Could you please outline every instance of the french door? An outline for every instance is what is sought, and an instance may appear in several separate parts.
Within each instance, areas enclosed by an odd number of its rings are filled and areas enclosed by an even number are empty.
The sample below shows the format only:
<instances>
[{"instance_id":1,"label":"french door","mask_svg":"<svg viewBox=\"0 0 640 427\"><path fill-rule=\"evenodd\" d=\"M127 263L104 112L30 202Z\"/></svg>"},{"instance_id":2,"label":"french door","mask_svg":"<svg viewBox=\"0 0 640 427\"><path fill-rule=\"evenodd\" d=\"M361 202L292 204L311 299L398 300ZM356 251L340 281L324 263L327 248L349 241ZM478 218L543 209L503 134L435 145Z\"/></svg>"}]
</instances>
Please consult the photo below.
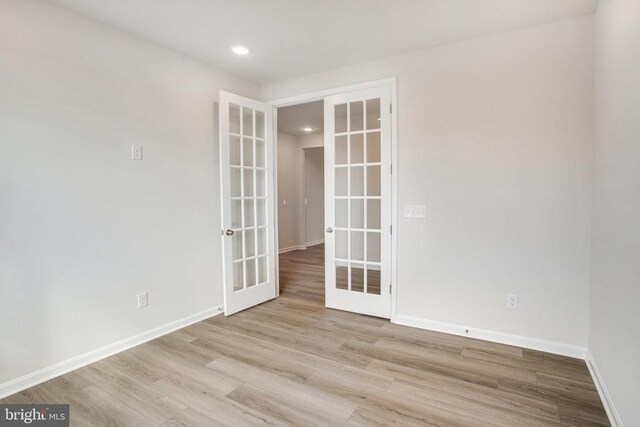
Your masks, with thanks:
<instances>
[{"instance_id":1,"label":"french door","mask_svg":"<svg viewBox=\"0 0 640 427\"><path fill-rule=\"evenodd\" d=\"M389 318L391 309L390 279L391 253L391 134L390 87L381 87L326 97L324 101L325 139L325 270L326 307Z\"/></svg>"},{"instance_id":2,"label":"french door","mask_svg":"<svg viewBox=\"0 0 640 427\"><path fill-rule=\"evenodd\" d=\"M221 183L222 229L225 315L229 315L276 297L274 221L274 176L272 107L264 103L221 91L219 99L220 161Z\"/></svg>"}]
</instances>

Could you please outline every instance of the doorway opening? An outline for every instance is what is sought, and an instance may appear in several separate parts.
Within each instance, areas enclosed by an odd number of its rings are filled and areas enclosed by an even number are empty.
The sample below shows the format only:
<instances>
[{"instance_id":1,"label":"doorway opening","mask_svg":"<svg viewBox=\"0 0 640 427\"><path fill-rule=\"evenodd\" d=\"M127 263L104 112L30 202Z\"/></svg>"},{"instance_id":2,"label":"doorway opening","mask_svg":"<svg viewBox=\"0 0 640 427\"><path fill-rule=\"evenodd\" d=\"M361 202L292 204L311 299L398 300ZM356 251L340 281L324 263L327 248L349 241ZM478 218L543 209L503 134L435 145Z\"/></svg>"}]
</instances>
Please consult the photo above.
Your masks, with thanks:
<instances>
[{"instance_id":1,"label":"doorway opening","mask_svg":"<svg viewBox=\"0 0 640 427\"><path fill-rule=\"evenodd\" d=\"M300 296L312 296L326 307L395 320L396 288L393 284L396 270L397 181L393 166L396 153L395 79L386 79L277 100L267 103L220 91L219 106L222 236L225 315L229 315L285 294L293 273ZM287 133L287 111L289 107L305 122L293 124ZM321 176L324 169L324 216L322 210L321 190L310 183ZM280 265L279 253L292 255ZM323 223L324 239L315 233L322 229L319 223ZM321 157L315 147L324 150ZM285 119L276 122L279 115Z\"/></svg>"},{"instance_id":2,"label":"doorway opening","mask_svg":"<svg viewBox=\"0 0 640 427\"><path fill-rule=\"evenodd\" d=\"M277 152L278 226L278 239L280 295L324 305L325 297L324 262L325 258L324 237L325 233L324 152L324 104L322 100L280 108L277 115L277 133L278 148Z\"/></svg>"}]
</instances>

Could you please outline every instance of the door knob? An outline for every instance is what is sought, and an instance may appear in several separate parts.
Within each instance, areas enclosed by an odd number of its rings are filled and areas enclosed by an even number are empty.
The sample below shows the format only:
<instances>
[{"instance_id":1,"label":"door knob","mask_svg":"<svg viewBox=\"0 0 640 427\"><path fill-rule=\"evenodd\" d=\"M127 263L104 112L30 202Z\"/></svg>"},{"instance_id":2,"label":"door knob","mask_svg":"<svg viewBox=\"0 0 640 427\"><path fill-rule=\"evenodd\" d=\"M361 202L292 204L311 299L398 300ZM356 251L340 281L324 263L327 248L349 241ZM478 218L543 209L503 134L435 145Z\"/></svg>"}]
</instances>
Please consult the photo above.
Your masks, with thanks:
<instances>
[{"instance_id":1,"label":"door knob","mask_svg":"<svg viewBox=\"0 0 640 427\"><path fill-rule=\"evenodd\" d=\"M230 229L227 229L225 232L226 235L228 236L232 236L234 233L234 231Z\"/></svg>"},{"instance_id":2,"label":"door knob","mask_svg":"<svg viewBox=\"0 0 640 427\"><path fill-rule=\"evenodd\" d=\"M329 233L333 233L333 231L334 231L332 227L328 227L327 229L326 227L326 232Z\"/></svg>"}]
</instances>

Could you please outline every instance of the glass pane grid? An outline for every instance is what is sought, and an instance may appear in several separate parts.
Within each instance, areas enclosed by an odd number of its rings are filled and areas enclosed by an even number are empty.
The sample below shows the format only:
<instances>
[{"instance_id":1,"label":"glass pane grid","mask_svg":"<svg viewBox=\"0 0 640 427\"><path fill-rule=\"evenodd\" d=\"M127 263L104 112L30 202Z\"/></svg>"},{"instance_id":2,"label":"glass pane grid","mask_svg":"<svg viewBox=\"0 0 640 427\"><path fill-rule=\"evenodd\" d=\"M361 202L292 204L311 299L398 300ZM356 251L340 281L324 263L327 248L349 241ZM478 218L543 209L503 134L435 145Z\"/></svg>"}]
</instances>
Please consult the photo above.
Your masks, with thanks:
<instances>
[{"instance_id":1,"label":"glass pane grid","mask_svg":"<svg viewBox=\"0 0 640 427\"><path fill-rule=\"evenodd\" d=\"M356 228L338 227L334 227L334 230L339 231L357 231L362 232L381 233L381 229L374 229Z\"/></svg>"},{"instance_id":2,"label":"glass pane grid","mask_svg":"<svg viewBox=\"0 0 640 427\"><path fill-rule=\"evenodd\" d=\"M349 135L360 135L377 133L381 132L379 128L377 129L362 130L356 131L346 131L333 133L335 137L339 137ZM235 136L237 135L232 135Z\"/></svg>"},{"instance_id":3,"label":"glass pane grid","mask_svg":"<svg viewBox=\"0 0 640 427\"><path fill-rule=\"evenodd\" d=\"M257 136L253 136L239 133L233 132L229 132L229 136L232 137L246 137L244 138L250 137L255 139L259 141L265 141L265 138L263 137Z\"/></svg>"},{"instance_id":4,"label":"glass pane grid","mask_svg":"<svg viewBox=\"0 0 640 427\"><path fill-rule=\"evenodd\" d=\"M257 202L252 202L254 213L253 211L254 224L254 254L259 255L258 246L258 231L255 227L257 224ZM254 138L252 141L253 162L253 166L256 166L255 159L256 161L256 143ZM253 187L256 196L260 195L256 192L257 186L256 178L257 172L253 169L253 176L254 182ZM256 261L255 266L255 284L259 284L258 271L258 266ZM254 109L253 114L253 129L255 133L255 124L256 118Z\"/></svg>"},{"instance_id":5,"label":"glass pane grid","mask_svg":"<svg viewBox=\"0 0 640 427\"><path fill-rule=\"evenodd\" d=\"M342 263L346 264L350 260L346 258L337 258L337 257L333 259L338 263ZM380 262L371 261L367 261L367 264L373 266L381 266ZM351 260L352 263L363 264L364 264L364 262L360 260L361 261L355 260Z\"/></svg>"},{"instance_id":6,"label":"glass pane grid","mask_svg":"<svg viewBox=\"0 0 640 427\"><path fill-rule=\"evenodd\" d=\"M381 200L381 196L334 196L335 200L362 199L377 200Z\"/></svg>"},{"instance_id":7,"label":"glass pane grid","mask_svg":"<svg viewBox=\"0 0 640 427\"><path fill-rule=\"evenodd\" d=\"M266 168L264 167L245 166L238 165L230 165L230 168L235 169L242 170L240 169L255 170L266 170ZM371 165L373 164L369 164L367 165Z\"/></svg>"},{"instance_id":8,"label":"glass pane grid","mask_svg":"<svg viewBox=\"0 0 640 427\"><path fill-rule=\"evenodd\" d=\"M334 165L335 168L343 168L354 167L359 166L357 167L372 166L380 166L383 164L380 162L371 162L369 163L362 163L342 164Z\"/></svg>"},{"instance_id":9,"label":"glass pane grid","mask_svg":"<svg viewBox=\"0 0 640 427\"><path fill-rule=\"evenodd\" d=\"M350 291L376 294L380 294L380 247L381 242L380 215L380 173L381 169L380 136L380 99L351 102L335 106L336 125L334 136L336 158L334 164L336 187L334 197L336 207L335 211L336 251L335 257L336 273L336 288Z\"/></svg>"},{"instance_id":10,"label":"glass pane grid","mask_svg":"<svg viewBox=\"0 0 640 427\"><path fill-rule=\"evenodd\" d=\"M259 230L267 228L267 226L265 225L259 225L261 226L253 227L245 227L235 228L231 229L235 232L236 231L257 230L255 229ZM366 231L373 232L380 231L378 230L368 230Z\"/></svg>"},{"instance_id":11,"label":"glass pane grid","mask_svg":"<svg viewBox=\"0 0 640 427\"><path fill-rule=\"evenodd\" d=\"M347 271L348 275L347 280L347 290L351 292L352 286L352 269L350 260L351 256L351 234L349 230L346 234L347 236L347 251L346 253L348 258L347 263ZM347 164L350 164L351 160L351 134L347 134ZM347 170L347 196L351 197L351 167L349 166ZM347 220L348 228L351 229L351 204L349 201L347 209ZM347 104L347 131L351 131L351 126L350 119L351 115L350 110L350 104Z\"/></svg>"},{"instance_id":12,"label":"glass pane grid","mask_svg":"<svg viewBox=\"0 0 640 427\"><path fill-rule=\"evenodd\" d=\"M242 289L246 289L246 264L243 259L246 259L246 233L241 233L242 239L242 260L243 258L242 266ZM243 170L240 170L240 183L241 197L244 197L245 193L245 182L244 184L245 175ZM239 122L240 120L238 132L239 133L243 132L243 122L244 116L243 112L240 113ZM242 217L242 227L245 228L245 209L244 202L241 203ZM241 146L240 153L240 165L244 165L244 150ZM242 138L240 138L241 144L243 144Z\"/></svg>"},{"instance_id":13,"label":"glass pane grid","mask_svg":"<svg viewBox=\"0 0 640 427\"><path fill-rule=\"evenodd\" d=\"M363 286L364 284L363 292L367 294L367 273L366 262L368 258L367 255L368 244L367 243L367 237L368 233L364 231L363 236L363 261L365 261L365 265L363 265ZM368 167L363 167L364 173L364 190L363 195L365 196L368 194L367 187L367 175ZM366 163L367 143L367 136L368 135L364 134L363 149L362 158ZM367 201L365 197L364 201L363 211L364 221L364 228L367 229L367 211L366 207ZM367 104L365 101L363 111L363 123L366 123L366 116L367 118L366 110Z\"/></svg>"},{"instance_id":14,"label":"glass pane grid","mask_svg":"<svg viewBox=\"0 0 640 427\"><path fill-rule=\"evenodd\" d=\"M231 196L232 203L237 203L236 207L235 222L232 226L234 231L233 261L233 291L245 290L255 285L268 282L269 278L268 256L268 227L266 203L267 198L266 177L267 164L265 132L265 113L250 108L234 105L230 106L230 138L233 142L230 165L234 190Z\"/></svg>"}]
</instances>

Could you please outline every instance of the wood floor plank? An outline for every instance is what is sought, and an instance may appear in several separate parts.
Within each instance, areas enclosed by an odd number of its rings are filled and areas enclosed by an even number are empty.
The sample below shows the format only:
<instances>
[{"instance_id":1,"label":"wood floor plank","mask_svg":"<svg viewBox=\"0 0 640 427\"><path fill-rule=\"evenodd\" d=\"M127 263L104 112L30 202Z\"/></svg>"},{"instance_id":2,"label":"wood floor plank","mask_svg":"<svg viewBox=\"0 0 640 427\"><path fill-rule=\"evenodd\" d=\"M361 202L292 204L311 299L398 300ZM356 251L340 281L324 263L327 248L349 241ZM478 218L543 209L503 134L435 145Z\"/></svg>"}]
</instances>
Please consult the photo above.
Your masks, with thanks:
<instances>
[{"instance_id":1,"label":"wood floor plank","mask_svg":"<svg viewBox=\"0 0 640 427\"><path fill-rule=\"evenodd\" d=\"M356 405L341 397L326 393L305 383L296 382L241 362L223 357L210 363L208 367L214 371L226 373L246 384L251 384L253 388L260 388L268 393L277 388L280 401L289 401L294 407L298 404L306 403L308 409L314 408L320 412L329 412L345 420L352 414L355 409Z\"/></svg>"},{"instance_id":2,"label":"wood floor plank","mask_svg":"<svg viewBox=\"0 0 640 427\"><path fill-rule=\"evenodd\" d=\"M388 320L324 308L324 245L320 245L280 255L280 297L229 317L216 316L10 396L0 403L70 403L73 426L252 426L275 425L336 426L343 425L376 426L516 426L520 425L609 426L606 414L584 361L516 347L393 324Z\"/></svg>"},{"instance_id":3,"label":"wood floor plank","mask_svg":"<svg viewBox=\"0 0 640 427\"><path fill-rule=\"evenodd\" d=\"M145 417L129 406L121 401L115 398L96 386L91 386L83 390L68 396L67 401L70 405L70 420L72 425L83 425L82 420L86 420L95 426L115 427L127 425L146 426L154 426L157 424Z\"/></svg>"},{"instance_id":4,"label":"wood floor plank","mask_svg":"<svg viewBox=\"0 0 640 427\"><path fill-rule=\"evenodd\" d=\"M187 360L178 357L174 354L158 351L150 345L144 344L131 350L131 353L137 357L144 363L149 366L154 365L157 369L162 369L165 373L187 379L193 383L197 383L214 390L223 395L237 388L241 383L224 373L214 373L204 365L193 363L189 364Z\"/></svg>"},{"instance_id":5,"label":"wood floor plank","mask_svg":"<svg viewBox=\"0 0 640 427\"><path fill-rule=\"evenodd\" d=\"M344 426L348 425L346 420L342 417L324 409L316 405L309 405L309 401L304 401L296 402L286 398L278 393L273 393L268 390L251 385L245 384L233 392L228 395L228 398L236 401L261 413L266 414L284 425L291 426Z\"/></svg>"},{"instance_id":6,"label":"wood floor plank","mask_svg":"<svg viewBox=\"0 0 640 427\"><path fill-rule=\"evenodd\" d=\"M482 350L464 348L462 352L463 359L470 359L487 362L506 367L534 372L546 373L558 377L570 378L591 381L589 373L583 367L570 364L563 364L547 359L527 359L523 357L516 357L509 355L502 355Z\"/></svg>"},{"instance_id":7,"label":"wood floor plank","mask_svg":"<svg viewBox=\"0 0 640 427\"><path fill-rule=\"evenodd\" d=\"M595 400L592 395L582 393L568 392L557 388L539 384L536 385L532 384L509 380L501 380L498 385L498 389L511 393L530 397L550 403L555 404L559 407L572 408L580 411L599 412L605 415L601 401L599 399Z\"/></svg>"},{"instance_id":8,"label":"wood floor plank","mask_svg":"<svg viewBox=\"0 0 640 427\"><path fill-rule=\"evenodd\" d=\"M145 384L150 384L167 375L167 370L155 363L151 364L146 364L145 361L136 356L132 348L127 351L119 353L106 359L105 362L113 366L126 372L136 380Z\"/></svg>"},{"instance_id":9,"label":"wood floor plank","mask_svg":"<svg viewBox=\"0 0 640 427\"><path fill-rule=\"evenodd\" d=\"M365 383L358 378L349 378L334 372L324 371L315 374L309 379L308 383L328 393L335 394L358 404L358 408L350 420L352 422L363 414L370 413L376 413L383 419L394 416L411 424L415 422L421 423L427 420L443 422L445 420L449 421L456 420L470 425L474 423L474 419L466 414L457 414L433 405L433 402L420 401L391 393L387 389L367 387Z\"/></svg>"},{"instance_id":10,"label":"wood floor plank","mask_svg":"<svg viewBox=\"0 0 640 427\"><path fill-rule=\"evenodd\" d=\"M163 423L188 407L173 400L155 391L142 383L135 381L129 373L121 371L110 366L105 361L101 361L79 369L77 372L89 382L93 383L112 396L126 404L130 404L138 412L156 423Z\"/></svg>"},{"instance_id":11,"label":"wood floor plank","mask_svg":"<svg viewBox=\"0 0 640 427\"><path fill-rule=\"evenodd\" d=\"M469 396L465 393L448 392L436 387L415 384L415 382L407 382L400 380L395 380L389 388L388 393L413 400L429 402L454 413L463 413L478 422L495 425L529 425L533 426L554 425L559 425L559 418L557 413L543 418L524 411L520 407L516 410L500 405L493 401L481 400Z\"/></svg>"},{"instance_id":12,"label":"wood floor plank","mask_svg":"<svg viewBox=\"0 0 640 427\"><path fill-rule=\"evenodd\" d=\"M485 375L497 378L515 379L521 381L537 383L538 378L534 370L521 366L512 366L508 364L495 362L491 359L477 359L471 360L459 354L407 343L382 339L374 346L377 348L391 351L396 354L407 354L413 356L416 361L422 361L443 366L446 365L461 372L466 372L470 374L476 373L480 375Z\"/></svg>"},{"instance_id":13,"label":"wood floor plank","mask_svg":"<svg viewBox=\"0 0 640 427\"><path fill-rule=\"evenodd\" d=\"M453 366L455 361L449 361L445 363L430 361L416 357L410 354L383 349L370 345L365 345L358 343L348 342L343 348L369 357L373 360L380 361L385 361L397 365L415 369L419 371L423 371L450 376L475 383L490 386L497 385L498 379L494 373L483 372L479 369L471 370L464 369L459 366Z\"/></svg>"},{"instance_id":14,"label":"wood floor plank","mask_svg":"<svg viewBox=\"0 0 640 427\"><path fill-rule=\"evenodd\" d=\"M391 323L386 323L382 328L382 333L390 333L396 337L404 337L421 342L453 346L458 346L464 348L469 348L491 352L496 354L500 354L523 357L523 349L521 348L502 344L464 337L434 331L426 330L404 326Z\"/></svg>"},{"instance_id":15,"label":"wood floor plank","mask_svg":"<svg viewBox=\"0 0 640 427\"><path fill-rule=\"evenodd\" d=\"M369 381L368 386L387 388L393 379L380 375L371 373L340 362L314 354L253 339L222 329L216 331L215 328L203 332L207 336L193 342L194 345L212 346L218 349L228 357L260 368L292 380L303 382L317 371L328 371L342 374L346 377L357 377L364 381Z\"/></svg>"},{"instance_id":16,"label":"wood floor plank","mask_svg":"<svg viewBox=\"0 0 640 427\"><path fill-rule=\"evenodd\" d=\"M354 413L349 420L353 424L361 426L469 426L492 425L475 421L467 415L463 413L456 413L445 410L429 403L420 403L409 399L399 398L389 394L382 405L378 401L374 404L367 403L359 405Z\"/></svg>"},{"instance_id":17,"label":"wood floor plank","mask_svg":"<svg viewBox=\"0 0 640 427\"><path fill-rule=\"evenodd\" d=\"M76 372L73 371L35 386L13 395L4 400L0 400L0 403L14 403L19 404L40 403L44 402L49 403L66 403L66 396L82 390L92 385L92 383L88 381Z\"/></svg>"},{"instance_id":18,"label":"wood floor plank","mask_svg":"<svg viewBox=\"0 0 640 427\"><path fill-rule=\"evenodd\" d=\"M525 416L531 416L549 420L553 422L558 421L558 409L556 405L543 400L503 391L495 387L489 387L462 380L446 375L440 375L377 361L372 363L368 369L374 372L378 372L402 381L416 384L422 387L430 388L457 396L460 396L510 411L520 412Z\"/></svg>"},{"instance_id":19,"label":"wood floor plank","mask_svg":"<svg viewBox=\"0 0 640 427\"><path fill-rule=\"evenodd\" d=\"M172 418L161 424L162 427L183 427L202 426L221 427L226 425L191 408L188 408L172 417Z\"/></svg>"},{"instance_id":20,"label":"wood floor plank","mask_svg":"<svg viewBox=\"0 0 640 427\"><path fill-rule=\"evenodd\" d=\"M153 383L151 387L181 403L224 425L253 426L276 425L276 421L264 413L254 410L224 396L217 390L212 390L200 383L195 383L187 379L170 375Z\"/></svg>"}]
</instances>

